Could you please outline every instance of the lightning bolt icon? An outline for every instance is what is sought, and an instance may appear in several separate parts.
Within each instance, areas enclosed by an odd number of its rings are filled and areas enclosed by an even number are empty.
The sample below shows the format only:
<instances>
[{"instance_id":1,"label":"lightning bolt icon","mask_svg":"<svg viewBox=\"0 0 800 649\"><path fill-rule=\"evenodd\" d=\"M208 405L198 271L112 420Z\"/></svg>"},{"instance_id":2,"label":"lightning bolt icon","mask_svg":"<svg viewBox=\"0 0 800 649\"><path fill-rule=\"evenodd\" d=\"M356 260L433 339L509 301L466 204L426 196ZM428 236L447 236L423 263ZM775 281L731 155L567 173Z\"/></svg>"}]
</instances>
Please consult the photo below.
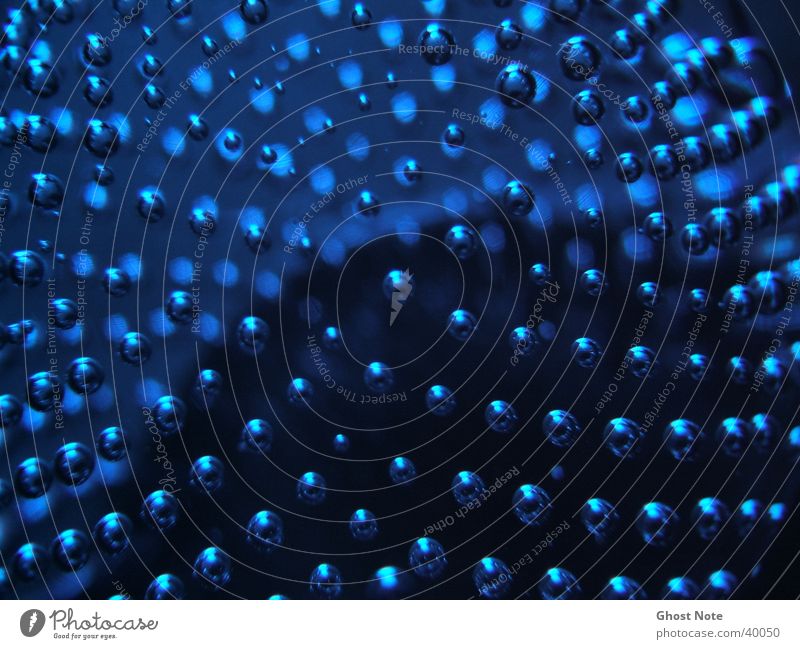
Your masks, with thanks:
<instances>
[{"instance_id":1,"label":"lightning bolt icon","mask_svg":"<svg viewBox=\"0 0 800 649\"><path fill-rule=\"evenodd\" d=\"M411 281L413 277L410 273L410 269L407 269L401 273L400 278L393 284L392 300L392 304L389 324L391 327L399 314L412 291L413 287Z\"/></svg>"},{"instance_id":2,"label":"lightning bolt icon","mask_svg":"<svg viewBox=\"0 0 800 649\"><path fill-rule=\"evenodd\" d=\"M29 621L29 633L33 629L36 623L38 618L38 615L36 611L32 612Z\"/></svg>"}]
</instances>

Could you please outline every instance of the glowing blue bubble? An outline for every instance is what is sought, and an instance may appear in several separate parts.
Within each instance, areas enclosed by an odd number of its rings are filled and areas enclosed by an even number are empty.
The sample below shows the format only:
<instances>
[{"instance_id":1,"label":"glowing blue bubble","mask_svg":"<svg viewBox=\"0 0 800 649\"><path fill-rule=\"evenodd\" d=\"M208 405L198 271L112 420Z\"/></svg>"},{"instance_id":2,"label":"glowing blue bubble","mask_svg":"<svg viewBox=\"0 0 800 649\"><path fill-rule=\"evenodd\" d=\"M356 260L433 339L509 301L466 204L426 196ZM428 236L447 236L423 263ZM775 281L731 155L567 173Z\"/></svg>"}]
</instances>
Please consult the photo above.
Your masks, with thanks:
<instances>
[{"instance_id":1,"label":"glowing blue bubble","mask_svg":"<svg viewBox=\"0 0 800 649\"><path fill-rule=\"evenodd\" d=\"M589 533L595 536L597 541L604 541L608 539L615 528L619 519L619 515L612 504L605 500L600 498L591 498L582 507L580 511L580 518L582 523Z\"/></svg>"},{"instance_id":2,"label":"glowing blue bubble","mask_svg":"<svg viewBox=\"0 0 800 649\"><path fill-rule=\"evenodd\" d=\"M600 594L601 599L608 600L634 600L647 599L647 595L638 582L628 577L622 576L614 576L608 583Z\"/></svg>"},{"instance_id":3,"label":"glowing blue bubble","mask_svg":"<svg viewBox=\"0 0 800 649\"><path fill-rule=\"evenodd\" d=\"M124 514L115 512L111 512L100 519L95 526L93 531L93 535L98 547L103 551L112 555L118 554L125 550L129 545L130 541L130 535L133 529L133 524L129 517Z\"/></svg>"},{"instance_id":4,"label":"glowing blue bubble","mask_svg":"<svg viewBox=\"0 0 800 649\"><path fill-rule=\"evenodd\" d=\"M528 484L524 484L517 489L512 498L512 505L516 516L523 524L528 525L538 526L544 523L549 519L551 511L551 499L548 493L540 486Z\"/></svg>"},{"instance_id":5,"label":"glowing blue bubble","mask_svg":"<svg viewBox=\"0 0 800 649\"><path fill-rule=\"evenodd\" d=\"M416 540L411 546L408 556L409 565L417 576L427 581L432 581L438 579L443 573L447 566L447 561L444 548L441 543L429 537L424 537Z\"/></svg>"},{"instance_id":6,"label":"glowing blue bubble","mask_svg":"<svg viewBox=\"0 0 800 649\"><path fill-rule=\"evenodd\" d=\"M284 527L283 522L279 516L273 512L265 510L256 513L252 516L247 525L247 534L246 539L248 544L255 548L258 552L265 554L271 553L276 547L280 547L284 542Z\"/></svg>"},{"instance_id":7,"label":"glowing blue bubble","mask_svg":"<svg viewBox=\"0 0 800 649\"><path fill-rule=\"evenodd\" d=\"M709 599L728 599L733 596L738 586L738 578L732 573L725 570L719 570L710 574L703 589L703 596Z\"/></svg>"},{"instance_id":8,"label":"glowing blue bubble","mask_svg":"<svg viewBox=\"0 0 800 649\"><path fill-rule=\"evenodd\" d=\"M316 506L324 502L326 495L326 482L323 476L315 472L307 472L299 478L297 483L296 492L298 499L307 504Z\"/></svg>"},{"instance_id":9,"label":"glowing blue bubble","mask_svg":"<svg viewBox=\"0 0 800 649\"><path fill-rule=\"evenodd\" d=\"M548 569L537 584L537 589L541 597L546 600L561 600L579 597L581 592L577 579L574 574L563 568L557 567Z\"/></svg>"},{"instance_id":10,"label":"glowing blue bubble","mask_svg":"<svg viewBox=\"0 0 800 649\"><path fill-rule=\"evenodd\" d=\"M426 406L432 413L438 416L445 416L453 412L457 405L451 390L445 386L441 385L434 385L427 391L426 398Z\"/></svg>"},{"instance_id":11,"label":"glowing blue bubble","mask_svg":"<svg viewBox=\"0 0 800 649\"><path fill-rule=\"evenodd\" d=\"M310 590L313 596L323 599L334 599L340 597L342 593L342 579L341 572L334 566L330 564L319 564L313 571L309 580Z\"/></svg>"},{"instance_id":12,"label":"glowing blue bubble","mask_svg":"<svg viewBox=\"0 0 800 649\"><path fill-rule=\"evenodd\" d=\"M486 557L480 560L473 570L472 576L473 582L480 596L487 599L500 599L509 591L512 580L512 575L504 561L493 557Z\"/></svg>"},{"instance_id":13,"label":"glowing blue bubble","mask_svg":"<svg viewBox=\"0 0 800 649\"><path fill-rule=\"evenodd\" d=\"M465 506L478 501L486 488L481 478L475 473L468 471L460 471L453 479L451 486L454 497L459 504Z\"/></svg>"},{"instance_id":14,"label":"glowing blue bubble","mask_svg":"<svg viewBox=\"0 0 800 649\"><path fill-rule=\"evenodd\" d=\"M166 573L157 577L151 582L146 591L144 598L147 600L165 600L174 599L179 600L184 598L185 594L185 587L182 581L176 576L172 574Z\"/></svg>"},{"instance_id":15,"label":"glowing blue bubble","mask_svg":"<svg viewBox=\"0 0 800 649\"><path fill-rule=\"evenodd\" d=\"M683 461L693 461L699 453L704 436L698 425L687 419L679 419L671 422L666 428L664 433L666 446L670 453L676 460Z\"/></svg>"},{"instance_id":16,"label":"glowing blue bubble","mask_svg":"<svg viewBox=\"0 0 800 649\"><path fill-rule=\"evenodd\" d=\"M635 421L625 418L615 418L608 423L604 430L603 436L606 447L616 456L622 458L633 458L639 452L644 433L641 427Z\"/></svg>"},{"instance_id":17,"label":"glowing blue bubble","mask_svg":"<svg viewBox=\"0 0 800 649\"><path fill-rule=\"evenodd\" d=\"M231 560L229 556L218 548L214 547L210 547L201 551L195 560L193 567L193 574L204 588L221 588L227 585L231 578Z\"/></svg>"},{"instance_id":18,"label":"glowing blue bubble","mask_svg":"<svg viewBox=\"0 0 800 649\"><path fill-rule=\"evenodd\" d=\"M679 521L678 516L673 509L663 503L655 502L649 502L642 507L636 520L636 527L645 542L651 546L662 547L667 546L675 534Z\"/></svg>"},{"instance_id":19,"label":"glowing blue bubble","mask_svg":"<svg viewBox=\"0 0 800 649\"><path fill-rule=\"evenodd\" d=\"M409 481L416 477L416 468L412 461L404 457L396 457L391 462L389 468L389 474L391 479L394 484L401 484Z\"/></svg>"},{"instance_id":20,"label":"glowing blue bubble","mask_svg":"<svg viewBox=\"0 0 800 649\"><path fill-rule=\"evenodd\" d=\"M156 527L163 532L175 526L178 520L180 513L180 506L175 496L163 490L157 490L148 495L145 499L142 510L142 516L146 522Z\"/></svg>"},{"instance_id":21,"label":"glowing blue bubble","mask_svg":"<svg viewBox=\"0 0 800 649\"><path fill-rule=\"evenodd\" d=\"M231 129L225 129L219 134L214 143L214 148L223 160L231 162L238 160L242 157L244 150L244 144L239 133Z\"/></svg>"},{"instance_id":22,"label":"glowing blue bubble","mask_svg":"<svg viewBox=\"0 0 800 649\"><path fill-rule=\"evenodd\" d=\"M716 498L707 497L699 500L692 512L692 520L696 530L700 537L705 540L713 540L720 532L730 517L730 512L726 505L720 500Z\"/></svg>"},{"instance_id":23,"label":"glowing blue bubble","mask_svg":"<svg viewBox=\"0 0 800 649\"><path fill-rule=\"evenodd\" d=\"M738 533L742 537L748 536L755 527L763 520L765 508L762 502L757 499L749 499L740 504L735 514L735 521Z\"/></svg>"},{"instance_id":24,"label":"glowing blue bubble","mask_svg":"<svg viewBox=\"0 0 800 649\"><path fill-rule=\"evenodd\" d=\"M349 525L350 532L354 539L361 541L372 541L378 534L378 524L373 513L365 509L358 509L351 515Z\"/></svg>"},{"instance_id":25,"label":"glowing blue bubble","mask_svg":"<svg viewBox=\"0 0 800 649\"><path fill-rule=\"evenodd\" d=\"M515 408L507 402L500 400L494 400L486 408L484 414L485 421L490 428L496 432L505 433L512 432L516 427L518 420L518 416Z\"/></svg>"},{"instance_id":26,"label":"glowing blue bubble","mask_svg":"<svg viewBox=\"0 0 800 649\"><path fill-rule=\"evenodd\" d=\"M690 600L697 599L700 593L700 589L696 583L690 578L684 576L672 578L668 581L663 591L662 598L666 600Z\"/></svg>"}]
</instances>

